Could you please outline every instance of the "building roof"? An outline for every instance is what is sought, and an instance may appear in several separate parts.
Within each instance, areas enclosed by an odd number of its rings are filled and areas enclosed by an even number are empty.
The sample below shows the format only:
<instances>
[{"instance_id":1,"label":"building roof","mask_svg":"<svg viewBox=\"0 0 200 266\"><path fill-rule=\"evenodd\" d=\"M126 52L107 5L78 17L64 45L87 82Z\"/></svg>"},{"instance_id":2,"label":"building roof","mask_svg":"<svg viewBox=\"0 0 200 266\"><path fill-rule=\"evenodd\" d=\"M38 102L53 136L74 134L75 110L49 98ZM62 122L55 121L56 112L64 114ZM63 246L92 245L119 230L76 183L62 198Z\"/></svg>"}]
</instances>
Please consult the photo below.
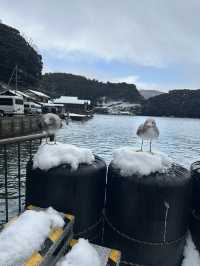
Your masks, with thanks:
<instances>
[{"instance_id":1,"label":"building roof","mask_svg":"<svg viewBox=\"0 0 200 266\"><path fill-rule=\"evenodd\" d=\"M28 91L32 93L33 94L37 95L37 96L46 98L50 98L51 97L47 95L42 92L37 91L29 89Z\"/></svg>"},{"instance_id":2,"label":"building roof","mask_svg":"<svg viewBox=\"0 0 200 266\"><path fill-rule=\"evenodd\" d=\"M0 95L8 94L8 93L13 95L14 96L18 96L31 99L31 97L27 94L25 94L25 93L18 90L7 89L3 89L5 90L0 91Z\"/></svg>"},{"instance_id":3,"label":"building roof","mask_svg":"<svg viewBox=\"0 0 200 266\"><path fill-rule=\"evenodd\" d=\"M15 92L10 89L3 89L0 91L0 95L4 95L8 94L8 93L13 95L13 96L17 95Z\"/></svg>"},{"instance_id":4,"label":"building roof","mask_svg":"<svg viewBox=\"0 0 200 266\"><path fill-rule=\"evenodd\" d=\"M79 97L67 96L61 96L60 98L54 99L54 103L63 104L83 104L87 103L90 104L90 100L81 100L77 98Z\"/></svg>"},{"instance_id":5,"label":"building roof","mask_svg":"<svg viewBox=\"0 0 200 266\"><path fill-rule=\"evenodd\" d=\"M18 90L16 92L17 95L22 96L25 98L27 98L31 99L31 97L27 94Z\"/></svg>"}]
</instances>

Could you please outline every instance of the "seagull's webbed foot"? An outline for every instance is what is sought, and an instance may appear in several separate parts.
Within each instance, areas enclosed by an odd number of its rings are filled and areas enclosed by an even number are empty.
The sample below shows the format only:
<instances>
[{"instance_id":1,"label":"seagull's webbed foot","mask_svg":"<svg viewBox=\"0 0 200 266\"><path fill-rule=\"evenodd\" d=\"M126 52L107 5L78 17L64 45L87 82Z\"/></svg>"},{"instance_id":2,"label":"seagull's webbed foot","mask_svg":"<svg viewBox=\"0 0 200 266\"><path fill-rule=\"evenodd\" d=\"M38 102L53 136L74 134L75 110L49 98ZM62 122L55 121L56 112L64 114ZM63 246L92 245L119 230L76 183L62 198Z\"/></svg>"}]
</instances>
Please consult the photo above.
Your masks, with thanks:
<instances>
[{"instance_id":1,"label":"seagull's webbed foot","mask_svg":"<svg viewBox=\"0 0 200 266\"><path fill-rule=\"evenodd\" d=\"M142 138L141 148L135 152L143 152L143 140Z\"/></svg>"},{"instance_id":2,"label":"seagull's webbed foot","mask_svg":"<svg viewBox=\"0 0 200 266\"><path fill-rule=\"evenodd\" d=\"M150 149L149 151L151 154L155 154L152 152L152 141L150 139Z\"/></svg>"}]
</instances>

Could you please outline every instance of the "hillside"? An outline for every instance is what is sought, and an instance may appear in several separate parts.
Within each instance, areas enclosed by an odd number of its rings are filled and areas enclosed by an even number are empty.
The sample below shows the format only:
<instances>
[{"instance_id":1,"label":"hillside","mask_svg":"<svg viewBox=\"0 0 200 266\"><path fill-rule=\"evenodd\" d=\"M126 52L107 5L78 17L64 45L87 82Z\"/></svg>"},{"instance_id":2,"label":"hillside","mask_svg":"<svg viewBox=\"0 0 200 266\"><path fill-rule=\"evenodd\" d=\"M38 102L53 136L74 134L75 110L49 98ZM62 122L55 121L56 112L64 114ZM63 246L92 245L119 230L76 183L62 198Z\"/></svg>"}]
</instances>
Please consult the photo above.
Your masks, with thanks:
<instances>
[{"instance_id":1,"label":"hillside","mask_svg":"<svg viewBox=\"0 0 200 266\"><path fill-rule=\"evenodd\" d=\"M187 117L200 118L200 90L173 90L168 93L162 94L149 99L143 105L142 112L144 115L159 116L168 116L183 117Z\"/></svg>"},{"instance_id":2,"label":"hillside","mask_svg":"<svg viewBox=\"0 0 200 266\"><path fill-rule=\"evenodd\" d=\"M109 82L105 83L94 80L88 79L82 76L64 73L49 73L42 76L40 87L43 92L45 92L55 98L61 96L59 95L77 96L81 98L85 98L90 99L94 102L100 101L103 98L108 101L111 100L120 100L130 102L139 103L144 100L142 96L139 93L135 85L134 84L118 83L111 83Z\"/></svg>"},{"instance_id":3,"label":"hillside","mask_svg":"<svg viewBox=\"0 0 200 266\"><path fill-rule=\"evenodd\" d=\"M19 31L15 29L4 24L0 23L0 81L7 83L10 77L12 72L16 65L18 66L18 73L19 85L22 87L30 86L34 86L38 84L39 79L41 78L42 64L42 58L28 42L21 36Z\"/></svg>"},{"instance_id":4,"label":"hillside","mask_svg":"<svg viewBox=\"0 0 200 266\"><path fill-rule=\"evenodd\" d=\"M152 97L159 96L157 95L163 94L163 92L156 90L139 90L140 94L146 99L148 99Z\"/></svg>"}]
</instances>

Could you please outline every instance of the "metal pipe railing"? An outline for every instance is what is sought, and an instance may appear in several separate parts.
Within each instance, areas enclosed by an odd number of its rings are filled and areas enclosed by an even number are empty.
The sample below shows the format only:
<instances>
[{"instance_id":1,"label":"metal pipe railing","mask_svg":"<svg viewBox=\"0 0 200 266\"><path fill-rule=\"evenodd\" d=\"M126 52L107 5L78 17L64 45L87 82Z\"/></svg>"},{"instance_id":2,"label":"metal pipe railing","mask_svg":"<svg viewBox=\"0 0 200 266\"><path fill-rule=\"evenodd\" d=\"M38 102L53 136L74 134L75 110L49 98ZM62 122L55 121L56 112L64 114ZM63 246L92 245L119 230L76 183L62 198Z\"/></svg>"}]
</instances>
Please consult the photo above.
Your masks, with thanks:
<instances>
[{"instance_id":1,"label":"metal pipe railing","mask_svg":"<svg viewBox=\"0 0 200 266\"><path fill-rule=\"evenodd\" d=\"M9 144L13 144L22 142L35 140L37 139L48 138L48 137L52 139L54 138L54 135L53 134L41 133L37 133L39 134L34 134L30 135L17 137L2 139L0 139L0 145Z\"/></svg>"},{"instance_id":2,"label":"metal pipe railing","mask_svg":"<svg viewBox=\"0 0 200 266\"><path fill-rule=\"evenodd\" d=\"M0 156L3 158L0 162L0 181L2 185L1 190L0 197L1 205L4 201L4 210L0 210L0 213L4 214L4 219L1 218L0 224L7 223L10 217L9 212L9 200L16 200L15 204L17 214L20 214L22 210L22 199L26 196L22 194L23 188L22 186L25 182L26 165L27 161L32 159L33 152L37 149L41 142L45 138L49 138L52 142L54 139L54 135L50 134L40 133L38 134L34 134L25 136L17 137L12 138L0 139ZM12 171L9 171L10 163L12 163ZM10 193L9 189L13 189Z\"/></svg>"}]
</instances>

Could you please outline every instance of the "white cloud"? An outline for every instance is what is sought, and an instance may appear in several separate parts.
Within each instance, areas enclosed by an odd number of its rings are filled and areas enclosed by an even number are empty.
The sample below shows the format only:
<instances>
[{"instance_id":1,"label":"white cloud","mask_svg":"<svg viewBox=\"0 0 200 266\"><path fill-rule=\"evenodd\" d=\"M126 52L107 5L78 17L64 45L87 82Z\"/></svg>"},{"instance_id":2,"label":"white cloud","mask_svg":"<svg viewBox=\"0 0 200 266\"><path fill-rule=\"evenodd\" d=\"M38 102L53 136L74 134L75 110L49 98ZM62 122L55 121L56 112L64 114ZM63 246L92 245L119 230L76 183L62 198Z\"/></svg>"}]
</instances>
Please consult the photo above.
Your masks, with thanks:
<instances>
[{"instance_id":1,"label":"white cloud","mask_svg":"<svg viewBox=\"0 0 200 266\"><path fill-rule=\"evenodd\" d=\"M112 79L112 82L124 82L130 84L134 84L136 85L138 89L143 89L147 90L146 89L154 90L163 89L161 90L166 91L170 89L168 88L161 88L162 86L160 84L144 82L139 76L129 75L131 76L128 76Z\"/></svg>"},{"instance_id":2,"label":"white cloud","mask_svg":"<svg viewBox=\"0 0 200 266\"><path fill-rule=\"evenodd\" d=\"M196 63L200 63L200 45L199 22L200 0L188 0L162 0L158 1L152 0L127 0L121 1L111 0L107 1L93 0L80 0L68 1L60 0L59 2L51 0L18 1L5 0L1 0L0 15L3 21L16 26L30 35L38 46L44 49L54 49L59 50L65 53L76 51L88 54L109 60L117 60L133 62L140 65L152 65L158 67L165 66L172 63L180 63L185 62Z\"/></svg>"},{"instance_id":3,"label":"white cloud","mask_svg":"<svg viewBox=\"0 0 200 266\"><path fill-rule=\"evenodd\" d=\"M175 73L168 84L163 84L157 73L158 81L155 74L152 83L145 80L142 70L130 76L130 70L126 73L122 71L122 79L135 83L142 88L157 88L167 90L167 85L171 88L183 88L181 87L194 88L199 87L200 79L199 71L200 65L200 34L199 23L200 1L198 0L126 0L122 1L118 0L111 0L107 1L97 0L75 0L71 1L61 0L57 1L53 0L32 0L28 1L24 0L18 1L4 0L0 0L0 18L3 22L13 26L24 32L30 37L40 50L45 52L48 57L44 56L45 71L52 70L63 71L86 75L92 78L97 78L104 81L114 79L113 77L120 76L120 72L107 73L106 69L98 70L87 67L79 64L79 58L82 57L87 63L97 59L106 62L119 62L123 64L138 66L141 68L151 66L156 70L161 68L165 70L170 80L170 71L179 69L177 77ZM73 62L68 68L63 65L59 65L52 60L50 66L48 60L50 55L58 60L69 61L71 57Z\"/></svg>"}]
</instances>

